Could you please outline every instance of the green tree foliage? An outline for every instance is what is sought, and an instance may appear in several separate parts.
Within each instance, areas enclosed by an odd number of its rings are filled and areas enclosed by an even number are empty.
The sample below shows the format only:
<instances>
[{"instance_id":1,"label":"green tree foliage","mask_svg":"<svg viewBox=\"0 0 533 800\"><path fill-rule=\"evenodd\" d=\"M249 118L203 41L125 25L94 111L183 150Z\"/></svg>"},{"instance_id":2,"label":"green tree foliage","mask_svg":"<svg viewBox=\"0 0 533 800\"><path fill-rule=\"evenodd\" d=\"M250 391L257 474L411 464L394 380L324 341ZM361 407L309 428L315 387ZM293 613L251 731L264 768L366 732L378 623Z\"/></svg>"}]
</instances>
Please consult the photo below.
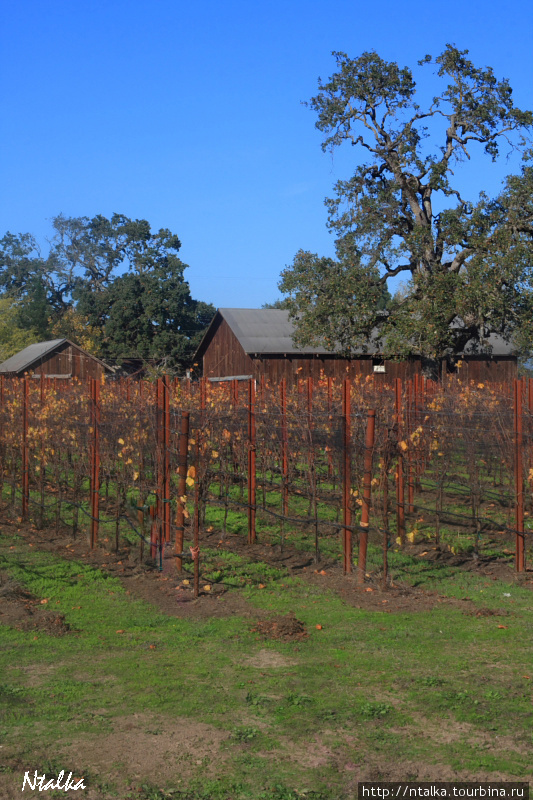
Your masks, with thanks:
<instances>
[{"instance_id":1,"label":"green tree foliage","mask_svg":"<svg viewBox=\"0 0 533 800\"><path fill-rule=\"evenodd\" d=\"M264 303L261 308L268 309L289 309L289 302L287 298L278 299L270 303Z\"/></svg>"},{"instance_id":2,"label":"green tree foliage","mask_svg":"<svg viewBox=\"0 0 533 800\"><path fill-rule=\"evenodd\" d=\"M8 232L0 242L0 291L14 306L18 325L42 339L63 335L90 349L96 355L114 357L136 357L165 359L168 368L182 369L188 363L203 332L214 314L214 307L191 298L188 284L184 278L185 265L177 256L181 245L178 237L165 228L153 233L147 220L133 220L115 213L110 220L100 215L93 218L69 218L59 215L52 220L53 233L48 254L43 258L30 234L14 235Z\"/></svg>"},{"instance_id":3,"label":"green tree foliage","mask_svg":"<svg viewBox=\"0 0 533 800\"><path fill-rule=\"evenodd\" d=\"M192 299L188 285L183 278L184 264L156 265L156 267L139 272L130 272L115 279L106 290L99 293L86 292L81 296L78 308L86 317L91 325L104 333L100 353L105 357L118 358L126 356L135 356L143 358L163 358L167 367L182 370L191 362L193 354L214 314L213 306Z\"/></svg>"},{"instance_id":4,"label":"green tree foliage","mask_svg":"<svg viewBox=\"0 0 533 800\"><path fill-rule=\"evenodd\" d=\"M533 113L515 108L507 80L497 81L491 68L479 69L466 57L468 53L449 44L439 57L426 56L419 65L434 65L441 90L424 109L416 101L416 84L410 70L382 60L374 51L352 60L345 53L335 53L338 70L309 103L318 114L317 128L325 134L322 148L332 150L348 142L362 158L350 179L337 182L335 197L326 200L330 230L336 234L336 260L301 251L282 273L280 285L297 325L297 340L302 344L324 343L333 350L349 353L354 348L364 346L373 328L380 329L385 353L437 357L460 352L469 339L476 342L480 352L490 349L486 340L491 332L504 334L525 350L533 343L533 191L533 170L526 136L533 123ZM492 200L483 193L474 201L462 196L454 178L463 161L480 148L495 161L503 144L506 151L517 148L525 154L521 173L508 178L499 196ZM407 291L383 308L382 291L391 277L405 275Z\"/></svg>"},{"instance_id":5,"label":"green tree foliage","mask_svg":"<svg viewBox=\"0 0 533 800\"><path fill-rule=\"evenodd\" d=\"M19 308L7 297L0 297L0 363L4 361L29 345L39 341L39 337L34 330L21 327L18 320Z\"/></svg>"},{"instance_id":6,"label":"green tree foliage","mask_svg":"<svg viewBox=\"0 0 533 800\"><path fill-rule=\"evenodd\" d=\"M34 332L38 341L45 341L49 335L50 329L50 322L52 310L48 301L47 295L44 283L40 275L36 274L28 281L27 290L18 305L18 324L24 329Z\"/></svg>"}]
</instances>

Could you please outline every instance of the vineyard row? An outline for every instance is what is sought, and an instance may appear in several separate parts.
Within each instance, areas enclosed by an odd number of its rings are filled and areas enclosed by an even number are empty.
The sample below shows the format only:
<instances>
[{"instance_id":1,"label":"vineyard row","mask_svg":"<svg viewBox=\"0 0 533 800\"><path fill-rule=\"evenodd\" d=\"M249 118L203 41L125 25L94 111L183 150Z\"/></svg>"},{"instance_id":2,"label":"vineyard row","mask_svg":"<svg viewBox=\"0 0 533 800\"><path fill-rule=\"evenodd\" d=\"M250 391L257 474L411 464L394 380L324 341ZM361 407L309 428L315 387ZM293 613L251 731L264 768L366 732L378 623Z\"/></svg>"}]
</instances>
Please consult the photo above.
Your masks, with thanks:
<instances>
[{"instance_id":1,"label":"vineyard row","mask_svg":"<svg viewBox=\"0 0 533 800\"><path fill-rule=\"evenodd\" d=\"M497 543L513 548L516 571L525 571L527 538L532 510L533 450L533 381L523 379L506 386L452 383L445 388L422 378L377 388L371 380L302 382L296 387L244 381L182 383L161 378L154 382L77 382L0 378L0 496L4 509L41 528L68 523L75 537L85 530L91 547L96 547L103 527L113 526L117 549L122 535L139 542L139 555L162 565L164 557L173 556L178 570L192 557L198 586L201 530L216 526L224 537L230 525L244 529L250 545L260 536L284 547L290 539L313 551L317 563L324 553L340 555L346 574L354 570L360 583L370 571L379 572L386 586L389 553L423 538L438 548L459 549L477 558Z\"/></svg>"}]
</instances>

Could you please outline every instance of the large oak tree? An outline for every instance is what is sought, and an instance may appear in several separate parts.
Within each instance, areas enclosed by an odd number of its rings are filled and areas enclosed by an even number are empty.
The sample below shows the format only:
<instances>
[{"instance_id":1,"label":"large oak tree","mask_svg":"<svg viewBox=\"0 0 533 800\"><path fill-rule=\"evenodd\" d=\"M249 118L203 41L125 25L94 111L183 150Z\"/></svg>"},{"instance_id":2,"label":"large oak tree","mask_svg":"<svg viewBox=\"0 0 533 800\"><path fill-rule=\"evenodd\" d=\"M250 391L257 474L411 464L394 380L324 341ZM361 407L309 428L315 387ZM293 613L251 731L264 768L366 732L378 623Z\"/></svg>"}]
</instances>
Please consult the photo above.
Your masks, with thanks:
<instances>
[{"instance_id":1,"label":"large oak tree","mask_svg":"<svg viewBox=\"0 0 533 800\"><path fill-rule=\"evenodd\" d=\"M41 253L34 238L28 234L16 235L8 233L0 240L0 290L6 303L11 303L19 326L33 335L35 341L64 335L97 355L117 359L128 357L153 358L164 361L168 368L182 371L191 360L196 346L215 312L212 306L191 297L189 285L184 276L187 266L177 257L181 244L178 237L166 228L153 232L147 220L133 220L121 214L115 214L109 219L103 216L70 218L60 215L52 219L53 233L46 256Z\"/></svg>"},{"instance_id":2,"label":"large oak tree","mask_svg":"<svg viewBox=\"0 0 533 800\"><path fill-rule=\"evenodd\" d=\"M491 68L477 68L467 57L468 52L449 45L437 59L427 55L419 64L435 68L439 92L423 108L417 101L417 88L410 69L385 61L372 51L352 60L345 53L335 53L338 70L326 83L319 82L319 93L308 104L318 113L317 128L325 134L323 149L333 149L350 142L359 158L352 177L335 185L335 197L326 200L331 231L336 235L336 258L325 258L302 250L282 273L280 285L297 326L296 338L300 344L325 344L332 350L347 353L368 343L371 332L379 329L386 355L418 354L435 359L460 353L468 340L475 342L479 352L490 351L488 337L491 332L501 333L525 351L533 344L533 173L527 136L533 122L533 113L515 108L507 80L497 80ZM499 196L492 199L482 193L473 199L459 190L457 176L463 162L481 150L493 161L514 148L525 154L521 173L508 178ZM407 288L383 311L380 302L388 279L401 275Z\"/></svg>"}]
</instances>

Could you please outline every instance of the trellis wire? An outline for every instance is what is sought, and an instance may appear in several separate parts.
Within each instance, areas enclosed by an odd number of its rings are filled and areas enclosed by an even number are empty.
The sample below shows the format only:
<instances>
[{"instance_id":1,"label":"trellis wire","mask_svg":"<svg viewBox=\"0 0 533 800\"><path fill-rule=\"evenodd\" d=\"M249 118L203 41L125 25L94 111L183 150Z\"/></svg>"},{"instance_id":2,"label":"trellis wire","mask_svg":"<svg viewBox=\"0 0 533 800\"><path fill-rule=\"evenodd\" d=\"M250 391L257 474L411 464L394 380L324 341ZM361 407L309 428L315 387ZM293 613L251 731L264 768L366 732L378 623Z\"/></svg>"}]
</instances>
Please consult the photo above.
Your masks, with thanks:
<instances>
[{"instance_id":1,"label":"trellis wire","mask_svg":"<svg viewBox=\"0 0 533 800\"><path fill-rule=\"evenodd\" d=\"M48 507L47 496L56 504L56 527L64 506L81 509L90 521L89 544L97 547L101 525L110 523L109 510L115 501L116 549L119 545L119 525L125 519L139 537L141 559L144 555L146 510L150 512L150 555L161 560L164 547L174 536L177 570L181 570L188 504L193 508L191 531L197 548L205 506L218 507L239 509L246 511L249 544L256 542L258 519L273 518L279 520L279 546L286 544L287 527L313 530L315 561L321 560L321 544L332 534L339 536L344 573L352 572L352 536L357 540L357 580L365 580L367 547L381 541L382 569L386 583L388 548L407 542L407 523L421 510L435 514L435 544L440 545L443 522L451 517L473 531L476 555L486 530L514 535L516 572L525 571L525 519L532 502L528 487L533 473L533 381L517 380L510 386L462 385L458 380L443 388L422 378L379 389L367 381L301 381L289 391L285 381L274 386L249 380L244 393L235 381L214 386L203 380L195 384L160 378L156 383L51 381L41 377L38 386L27 379L0 379L0 481L4 503L8 483L12 509L19 495L21 520L27 520L36 506L41 524ZM464 489L472 510L470 515L444 508L444 498L457 494L458 488ZM508 512L506 523L487 516L487 501L493 499ZM436 498L433 510L419 499L433 487ZM194 447L195 476L188 475L187 454ZM277 493L279 510L268 507L267 494ZM390 508L389 482L395 485L395 508ZM127 503L134 505L137 527L126 512ZM187 481L194 487L192 498L185 498ZM79 501L86 491L89 510ZM302 511L302 499L308 501L307 514ZM371 560L377 570L375 548Z\"/></svg>"}]
</instances>

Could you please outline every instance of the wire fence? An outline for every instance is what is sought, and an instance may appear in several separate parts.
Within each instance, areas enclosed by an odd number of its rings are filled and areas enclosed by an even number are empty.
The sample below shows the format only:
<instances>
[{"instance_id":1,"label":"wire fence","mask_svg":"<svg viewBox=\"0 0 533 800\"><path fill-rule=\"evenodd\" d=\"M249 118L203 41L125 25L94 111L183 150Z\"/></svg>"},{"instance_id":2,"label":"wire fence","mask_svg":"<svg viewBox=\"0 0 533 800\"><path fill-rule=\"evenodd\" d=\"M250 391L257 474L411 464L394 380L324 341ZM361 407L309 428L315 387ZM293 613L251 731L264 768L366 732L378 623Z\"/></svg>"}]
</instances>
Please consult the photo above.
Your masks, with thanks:
<instances>
[{"instance_id":1,"label":"wire fence","mask_svg":"<svg viewBox=\"0 0 533 800\"><path fill-rule=\"evenodd\" d=\"M422 544L478 558L503 551L514 555L516 571L524 571L533 517L533 381L524 379L501 385L450 383L445 387L422 378L378 387L372 380L300 382L294 386L253 381L129 381L57 381L0 378L0 497L4 511L43 528L68 526L74 536L86 535L94 548L104 532L119 547L124 536L139 545L139 556L162 566L165 557L174 557L179 571L185 559L194 559L197 590L201 531L214 527L222 537L239 532L251 545L259 538L286 548L290 545L311 551L318 563L324 556L341 558L345 573L354 572L361 583L370 573L387 584L389 551Z\"/></svg>"}]
</instances>

